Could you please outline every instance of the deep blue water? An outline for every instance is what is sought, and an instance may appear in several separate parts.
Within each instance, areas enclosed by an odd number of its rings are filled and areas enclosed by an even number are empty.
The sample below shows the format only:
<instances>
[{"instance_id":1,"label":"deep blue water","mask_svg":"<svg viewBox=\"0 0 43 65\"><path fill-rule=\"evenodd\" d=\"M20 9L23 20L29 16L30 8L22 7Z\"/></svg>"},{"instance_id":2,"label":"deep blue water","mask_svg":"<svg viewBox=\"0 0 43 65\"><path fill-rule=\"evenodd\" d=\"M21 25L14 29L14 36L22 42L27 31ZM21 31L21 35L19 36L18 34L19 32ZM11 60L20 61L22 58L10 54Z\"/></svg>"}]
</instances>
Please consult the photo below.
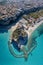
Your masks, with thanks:
<instances>
[{"instance_id":1,"label":"deep blue water","mask_svg":"<svg viewBox=\"0 0 43 65\"><path fill-rule=\"evenodd\" d=\"M31 52L32 54L31 56L31 53L28 57L28 60L26 62L24 58L16 58L11 55L8 48L8 42L10 35L10 30L9 32L1 33L0 34L0 65L43 65L43 34L36 38L37 43L37 47Z\"/></svg>"}]
</instances>

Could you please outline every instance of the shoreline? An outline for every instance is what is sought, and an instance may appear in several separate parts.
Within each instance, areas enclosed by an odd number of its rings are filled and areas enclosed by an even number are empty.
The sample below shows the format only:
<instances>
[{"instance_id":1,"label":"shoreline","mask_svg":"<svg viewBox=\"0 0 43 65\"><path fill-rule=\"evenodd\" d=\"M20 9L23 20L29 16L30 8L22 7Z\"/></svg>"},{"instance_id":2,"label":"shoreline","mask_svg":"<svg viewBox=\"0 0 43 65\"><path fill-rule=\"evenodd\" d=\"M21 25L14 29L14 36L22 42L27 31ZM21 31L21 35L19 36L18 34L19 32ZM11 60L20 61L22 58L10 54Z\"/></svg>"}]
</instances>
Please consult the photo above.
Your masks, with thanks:
<instances>
[{"instance_id":1,"label":"shoreline","mask_svg":"<svg viewBox=\"0 0 43 65\"><path fill-rule=\"evenodd\" d=\"M10 45L12 37L10 37L10 43L8 45L9 46L9 49L11 53L14 57L17 57L17 58L22 58L23 56L26 59L31 52L31 51L33 51L33 49L36 47L36 45L33 46L32 48L30 48L30 51L29 50L26 51L26 47L28 46L28 44L26 46L21 45L21 49L22 49L22 51L24 52L24 55L17 55L17 54L15 54L15 52L14 53L12 47L11 47L11 44ZM28 33L28 36L31 38L31 35L43 23L43 20L41 20L40 22L35 24L34 27L32 27L30 26L29 28L30 28L30 30L25 30ZM16 25L11 27L10 31L13 32L17 27L18 26L19 22ZM31 30L31 31L30 30ZM31 32L31 33L30 32Z\"/></svg>"},{"instance_id":2,"label":"shoreline","mask_svg":"<svg viewBox=\"0 0 43 65\"><path fill-rule=\"evenodd\" d=\"M29 29L28 31L26 30L27 31L29 38L33 32L43 23L43 20L38 23L33 26L35 27L30 27L30 31Z\"/></svg>"},{"instance_id":3,"label":"shoreline","mask_svg":"<svg viewBox=\"0 0 43 65\"><path fill-rule=\"evenodd\" d=\"M35 24L33 28L31 25L27 31L25 28L25 31L28 35L28 40L30 38L32 33L43 23L43 20L39 21L41 22ZM20 23L21 22L17 22L15 26L14 24L8 31L10 31L11 32L10 37L10 43L12 39L12 34L14 30L16 30Z\"/></svg>"},{"instance_id":4,"label":"shoreline","mask_svg":"<svg viewBox=\"0 0 43 65\"><path fill-rule=\"evenodd\" d=\"M35 24L34 27L32 27L30 26L28 30L25 29L26 33L27 31L28 36L28 39L35 30L36 28L37 30L38 26L40 26L43 22L43 20L39 21L41 22ZM17 22L16 25L14 25L8 30L11 31L11 35L13 31L16 30L17 26L18 28L19 22Z\"/></svg>"}]
</instances>

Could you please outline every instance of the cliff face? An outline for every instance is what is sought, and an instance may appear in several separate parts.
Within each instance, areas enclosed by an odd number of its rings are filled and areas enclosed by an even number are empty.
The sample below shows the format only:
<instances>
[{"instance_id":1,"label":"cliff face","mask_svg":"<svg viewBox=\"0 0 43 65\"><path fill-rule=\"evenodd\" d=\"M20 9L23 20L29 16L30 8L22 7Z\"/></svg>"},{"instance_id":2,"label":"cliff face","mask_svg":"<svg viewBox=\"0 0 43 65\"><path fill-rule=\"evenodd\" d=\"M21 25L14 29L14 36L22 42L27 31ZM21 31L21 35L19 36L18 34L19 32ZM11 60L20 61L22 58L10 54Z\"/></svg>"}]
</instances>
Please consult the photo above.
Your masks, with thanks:
<instances>
[{"instance_id":1,"label":"cliff face","mask_svg":"<svg viewBox=\"0 0 43 65\"><path fill-rule=\"evenodd\" d=\"M12 22L15 22L17 18L24 14L25 13L26 13L37 10L37 9L41 9L36 7L42 7L43 9L43 1L41 0L36 1L38 0L29 0L31 1L26 0L22 1L24 0L19 0L21 1L18 0L19 2L16 1L17 2L12 2L11 4L11 2L4 5L1 5L0 3L0 25L7 25ZM36 9L35 10L35 8L36 8ZM14 0L14 1L15 1L15 0Z\"/></svg>"}]
</instances>

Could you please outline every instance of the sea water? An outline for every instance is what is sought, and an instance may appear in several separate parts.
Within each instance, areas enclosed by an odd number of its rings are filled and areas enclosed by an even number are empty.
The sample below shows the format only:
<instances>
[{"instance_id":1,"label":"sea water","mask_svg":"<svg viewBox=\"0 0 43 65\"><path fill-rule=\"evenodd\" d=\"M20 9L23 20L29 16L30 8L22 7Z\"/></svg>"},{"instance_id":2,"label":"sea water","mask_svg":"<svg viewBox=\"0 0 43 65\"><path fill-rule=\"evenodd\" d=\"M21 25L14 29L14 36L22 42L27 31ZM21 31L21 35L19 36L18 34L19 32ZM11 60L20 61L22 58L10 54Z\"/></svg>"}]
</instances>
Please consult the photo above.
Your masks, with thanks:
<instances>
[{"instance_id":1,"label":"sea water","mask_svg":"<svg viewBox=\"0 0 43 65\"><path fill-rule=\"evenodd\" d=\"M10 37L10 34L11 32L9 31L8 32L2 32L2 30L0 30L0 65L43 65L43 34L40 34L41 35L36 38L36 41L37 41L37 47L31 53L28 57L27 61L26 62L24 58L16 58L12 56L9 50L9 48L8 48L8 41ZM43 25L42 25L43 26ZM43 27L42 28L43 28ZM3 31L4 31L4 30ZM43 31L43 30L42 30Z\"/></svg>"}]
</instances>

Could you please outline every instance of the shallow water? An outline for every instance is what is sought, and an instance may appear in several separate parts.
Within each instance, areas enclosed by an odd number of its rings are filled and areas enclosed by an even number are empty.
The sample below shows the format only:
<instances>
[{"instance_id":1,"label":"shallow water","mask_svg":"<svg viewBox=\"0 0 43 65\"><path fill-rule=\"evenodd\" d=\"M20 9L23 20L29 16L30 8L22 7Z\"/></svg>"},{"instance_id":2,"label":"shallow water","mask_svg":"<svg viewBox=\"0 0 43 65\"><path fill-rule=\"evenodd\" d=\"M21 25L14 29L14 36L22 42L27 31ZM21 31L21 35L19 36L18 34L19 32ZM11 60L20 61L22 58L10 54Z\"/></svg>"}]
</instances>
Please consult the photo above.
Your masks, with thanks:
<instances>
[{"instance_id":1,"label":"shallow water","mask_svg":"<svg viewBox=\"0 0 43 65\"><path fill-rule=\"evenodd\" d=\"M16 58L11 55L8 48L8 42L10 35L10 31L4 33L0 33L0 65L43 65L43 34L42 34L35 39L37 43L37 46L31 53L28 57L28 60L26 62L24 58ZM42 26L43 26L43 25L42 24ZM42 29L42 31L43 31L43 30Z\"/></svg>"}]
</instances>

